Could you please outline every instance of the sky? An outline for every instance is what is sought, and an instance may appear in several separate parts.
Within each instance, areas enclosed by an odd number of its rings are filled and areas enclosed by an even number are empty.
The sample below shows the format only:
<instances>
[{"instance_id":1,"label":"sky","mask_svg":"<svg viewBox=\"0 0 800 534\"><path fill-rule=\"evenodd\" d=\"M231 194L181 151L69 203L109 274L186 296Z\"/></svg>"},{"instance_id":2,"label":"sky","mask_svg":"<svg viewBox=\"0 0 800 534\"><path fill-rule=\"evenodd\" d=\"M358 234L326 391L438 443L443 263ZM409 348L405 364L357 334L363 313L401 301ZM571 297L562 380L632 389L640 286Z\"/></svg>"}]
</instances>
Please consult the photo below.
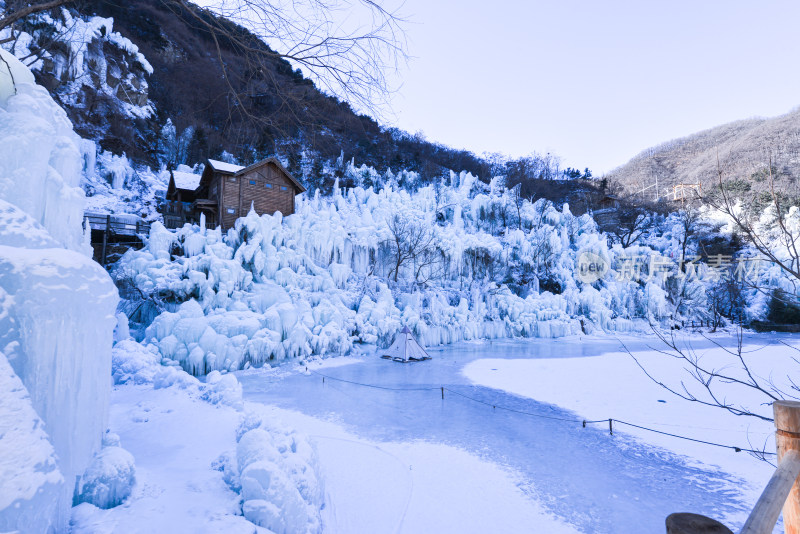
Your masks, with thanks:
<instances>
[{"instance_id":1,"label":"sky","mask_svg":"<svg viewBox=\"0 0 800 534\"><path fill-rule=\"evenodd\" d=\"M411 60L395 76L399 87L392 100L389 122L412 133L422 132L427 139L476 153L499 152L515 157L550 152L561 157L564 166L589 167L597 175L608 172L650 146L734 120L783 114L800 105L800 31L800 1L617 1L405 0L400 12L410 21L405 26Z\"/></svg>"}]
</instances>

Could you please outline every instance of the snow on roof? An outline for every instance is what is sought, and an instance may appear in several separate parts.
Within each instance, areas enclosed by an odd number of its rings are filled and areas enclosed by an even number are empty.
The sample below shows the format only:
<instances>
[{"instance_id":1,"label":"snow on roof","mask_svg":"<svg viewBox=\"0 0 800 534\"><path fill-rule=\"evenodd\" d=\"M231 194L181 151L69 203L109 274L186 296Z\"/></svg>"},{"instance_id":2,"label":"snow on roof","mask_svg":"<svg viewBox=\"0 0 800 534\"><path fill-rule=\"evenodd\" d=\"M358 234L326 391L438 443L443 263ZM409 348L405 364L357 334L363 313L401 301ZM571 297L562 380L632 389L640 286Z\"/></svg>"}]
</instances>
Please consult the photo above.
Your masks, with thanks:
<instances>
[{"instance_id":1,"label":"snow on roof","mask_svg":"<svg viewBox=\"0 0 800 534\"><path fill-rule=\"evenodd\" d=\"M178 171L173 171L173 175L176 188L187 190L196 190L200 183L201 175Z\"/></svg>"},{"instance_id":2,"label":"snow on roof","mask_svg":"<svg viewBox=\"0 0 800 534\"><path fill-rule=\"evenodd\" d=\"M209 159L208 162L212 167L216 171L224 172L235 173L243 169L244 167L237 165L224 162L216 160Z\"/></svg>"}]
</instances>

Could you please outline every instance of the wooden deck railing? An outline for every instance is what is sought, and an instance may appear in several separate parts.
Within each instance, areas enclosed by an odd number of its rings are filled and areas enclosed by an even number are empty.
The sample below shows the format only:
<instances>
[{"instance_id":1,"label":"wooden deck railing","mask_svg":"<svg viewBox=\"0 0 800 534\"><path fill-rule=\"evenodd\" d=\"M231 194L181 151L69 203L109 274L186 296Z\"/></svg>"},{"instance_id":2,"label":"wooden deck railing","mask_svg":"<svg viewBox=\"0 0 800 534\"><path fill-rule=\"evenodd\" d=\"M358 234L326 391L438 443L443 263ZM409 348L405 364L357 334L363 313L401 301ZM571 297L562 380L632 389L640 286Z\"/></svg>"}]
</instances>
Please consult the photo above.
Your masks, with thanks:
<instances>
[{"instance_id":1,"label":"wooden deck railing","mask_svg":"<svg viewBox=\"0 0 800 534\"><path fill-rule=\"evenodd\" d=\"M782 512L785 534L800 534L800 484L798 480L800 473L800 402L782 400L773 403L778 463L777 467L739 534L771 534ZM731 533L731 531L719 523L711 519L693 514L673 514L667 518L667 534Z\"/></svg>"},{"instance_id":2,"label":"wooden deck railing","mask_svg":"<svg viewBox=\"0 0 800 534\"><path fill-rule=\"evenodd\" d=\"M95 249L95 259L102 265L106 265L109 247L113 244L118 246L138 248L143 244L140 236L149 234L151 224L145 220L127 214L115 215L84 213L84 229L88 226L92 233L92 242Z\"/></svg>"}]
</instances>

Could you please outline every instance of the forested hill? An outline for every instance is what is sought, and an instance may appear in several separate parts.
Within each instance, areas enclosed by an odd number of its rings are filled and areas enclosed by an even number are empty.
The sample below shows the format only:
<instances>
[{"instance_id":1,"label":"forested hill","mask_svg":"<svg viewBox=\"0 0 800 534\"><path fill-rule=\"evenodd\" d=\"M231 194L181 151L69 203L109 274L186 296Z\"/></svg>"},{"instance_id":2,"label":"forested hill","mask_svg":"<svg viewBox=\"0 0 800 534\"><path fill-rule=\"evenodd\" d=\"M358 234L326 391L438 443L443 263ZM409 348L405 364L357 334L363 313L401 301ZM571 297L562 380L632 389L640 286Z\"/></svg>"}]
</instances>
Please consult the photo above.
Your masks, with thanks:
<instances>
[{"instance_id":1,"label":"forested hill","mask_svg":"<svg viewBox=\"0 0 800 534\"><path fill-rule=\"evenodd\" d=\"M454 172L467 171L487 182L494 176L504 175L509 186L520 184L522 197L547 198L557 203L568 202L581 213L589 209L595 197L603 194L588 169L562 168L556 155L537 155L535 146L528 157L510 159L500 155L485 157L429 141L422 136L383 126L371 117L357 113L345 102L321 91L307 78L245 29L187 3L162 0L138 0L129 3L116 0L77 0L22 22L10 33L0 32L0 43L31 67L41 85L45 86L68 114L80 136L96 143L102 153L127 156L134 163L156 168L203 162L207 157L248 164L268 156L278 156L312 190L319 188L329 192L336 177L347 188L347 162L371 167L380 173L410 171L424 183Z\"/></svg>"},{"instance_id":2,"label":"forested hill","mask_svg":"<svg viewBox=\"0 0 800 534\"><path fill-rule=\"evenodd\" d=\"M71 13L86 19L93 15L113 18L113 30L131 41L152 67L152 73L145 75L136 88L146 85L147 92L139 99L151 102L154 113L149 116L128 117L126 107L108 105L96 89L100 84L97 76L82 88L84 95L75 99L75 83L60 71L55 79L43 80L67 110L81 135L97 141L101 147L143 163L156 164L159 133L168 118L174 123L178 135L191 128L186 152L179 163L192 163L227 152L246 163L265 154L281 154L290 158L304 150L326 161L335 160L343 152L346 158L382 169L389 168L414 170L426 175L437 175L444 169L466 170L483 177L489 175L489 163L467 151L451 149L396 130L383 128L372 118L355 113L348 104L323 93L285 60L277 58L267 61L268 72L260 72L232 42L221 40L219 55L211 34L198 23L197 16L214 17L199 10L192 14L160 0L137 0L131 3L112 0L82 0L72 4ZM42 30L42 24L38 21L24 29L37 36L44 49L54 54L66 47L74 46L75 37L81 38L67 20L55 30ZM107 46L103 57L86 66L87 70L118 62ZM224 24L239 35L247 35L246 30L215 17L215 24ZM87 46L88 54L96 54L104 33ZM266 47L264 43L252 37L253 46ZM52 13L54 18L64 17L60 10ZM223 75L220 59L225 63L227 77ZM130 100L130 88L120 97ZM75 62L76 57L68 57L65 63Z\"/></svg>"},{"instance_id":3,"label":"forested hill","mask_svg":"<svg viewBox=\"0 0 800 534\"><path fill-rule=\"evenodd\" d=\"M630 194L649 187L647 196L651 197L657 180L661 196L671 191L673 185L701 183L704 194L719 188L720 177L734 193L742 195L767 192L772 174L775 190L792 197L798 197L798 179L800 175L800 109L774 118L755 118L729 123L647 149L608 175L609 181L620 185ZM770 159L773 164L770 174Z\"/></svg>"}]
</instances>

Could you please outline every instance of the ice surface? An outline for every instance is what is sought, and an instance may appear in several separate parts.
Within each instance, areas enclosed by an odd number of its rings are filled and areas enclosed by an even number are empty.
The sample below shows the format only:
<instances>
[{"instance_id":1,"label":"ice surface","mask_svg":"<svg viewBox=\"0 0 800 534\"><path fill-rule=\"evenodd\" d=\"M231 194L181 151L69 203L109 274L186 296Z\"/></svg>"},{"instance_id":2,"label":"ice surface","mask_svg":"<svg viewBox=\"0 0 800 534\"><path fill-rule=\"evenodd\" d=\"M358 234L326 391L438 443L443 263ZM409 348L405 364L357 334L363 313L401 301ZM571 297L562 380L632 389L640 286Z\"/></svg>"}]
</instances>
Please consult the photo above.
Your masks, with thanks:
<instances>
[{"instance_id":1,"label":"ice surface","mask_svg":"<svg viewBox=\"0 0 800 534\"><path fill-rule=\"evenodd\" d=\"M594 402L571 403L567 409L537 399L539 389L550 403L559 399L583 399L581 388L573 385L587 383L588 391L603 391L597 401L626 405L628 411L658 410L662 403L639 405L622 395L630 381L634 390L651 383L641 371L605 380L620 368L601 354L618 351L618 341L611 336L575 337L554 341L541 339L473 342L429 349L433 360L417 364L399 364L371 355L354 364L326 369L322 373L351 383L328 379L323 383L319 374L289 373L261 370L239 372L247 406L258 402L340 425L351 434L342 438L365 440L379 447L331 443L327 436L338 437L320 424L297 426L316 442L323 474L333 471L336 480L323 479L335 509L327 510L342 531L426 532L425 526L442 525L437 531L449 531L441 519L455 516L450 525L464 525L459 532L554 532L546 527L522 523L525 506L504 507L509 515L493 527L485 524L485 513L493 517L496 497L488 494L474 525L485 525L482 531L462 519L473 515L474 493L458 500L464 486L483 493L481 470L477 467L462 478L453 451L440 461L451 468L439 470L418 457L394 469L390 458L377 465L368 458L385 455L381 449L404 459L417 444L445 444L511 470L521 491L580 532L627 534L662 531L665 516L680 508L722 518L749 508L752 494L735 472L726 472L639 441L615 425L613 437L608 434L608 425L582 428L580 420L593 412L600 417L618 417L614 412L593 411ZM536 399L475 385L461 373L471 361L493 358L484 368L485 376L511 377ZM755 465L757 476L751 479L759 492L771 472L769 466L754 458L711 446L708 457L729 458L728 462ZM675 433L675 420L630 415L631 422L664 423L657 428ZM355 528L378 514L378 509L395 521L383 517L385 528ZM625 340L633 351L647 347L648 339ZM707 429L692 429L693 436L710 438ZM350 450L350 454L328 454L333 447ZM440 497L430 489L449 487ZM353 383L378 385L389 389L362 387ZM521 372L529 364L534 376ZM457 392L482 402L473 402L459 396ZM381 483L380 476L389 477L390 483ZM702 351L712 345L703 339ZM439 386L446 387L442 401ZM503 411L500 405L519 412Z\"/></svg>"}]
</instances>

